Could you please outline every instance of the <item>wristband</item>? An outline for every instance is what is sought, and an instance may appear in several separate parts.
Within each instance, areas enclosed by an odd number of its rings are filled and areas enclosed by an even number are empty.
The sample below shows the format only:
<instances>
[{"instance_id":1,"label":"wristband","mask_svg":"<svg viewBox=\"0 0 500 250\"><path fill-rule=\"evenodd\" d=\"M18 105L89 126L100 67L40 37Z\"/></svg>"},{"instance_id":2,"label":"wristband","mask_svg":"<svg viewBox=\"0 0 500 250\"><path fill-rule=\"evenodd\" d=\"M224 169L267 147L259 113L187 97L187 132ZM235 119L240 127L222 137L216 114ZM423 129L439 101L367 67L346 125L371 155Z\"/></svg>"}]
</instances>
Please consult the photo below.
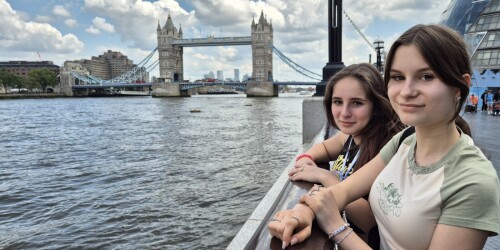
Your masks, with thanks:
<instances>
[{"instance_id":1,"label":"wristband","mask_svg":"<svg viewBox=\"0 0 500 250\"><path fill-rule=\"evenodd\" d=\"M349 223L345 223L345 224L333 231L329 236L329 240L331 240L336 236L338 235L349 227L350 225Z\"/></svg>"},{"instance_id":2,"label":"wristband","mask_svg":"<svg viewBox=\"0 0 500 250\"><path fill-rule=\"evenodd\" d=\"M314 157L309 154L305 153L304 153L302 154L301 154L297 156L295 162L296 160L296 162L302 158L307 157L305 158L309 158L313 161L314 161Z\"/></svg>"},{"instance_id":3,"label":"wristband","mask_svg":"<svg viewBox=\"0 0 500 250\"><path fill-rule=\"evenodd\" d=\"M353 229L350 229L341 239L335 242L337 246L340 245L341 242L346 238L348 238L346 237L350 235L349 234L353 232Z\"/></svg>"}]
</instances>

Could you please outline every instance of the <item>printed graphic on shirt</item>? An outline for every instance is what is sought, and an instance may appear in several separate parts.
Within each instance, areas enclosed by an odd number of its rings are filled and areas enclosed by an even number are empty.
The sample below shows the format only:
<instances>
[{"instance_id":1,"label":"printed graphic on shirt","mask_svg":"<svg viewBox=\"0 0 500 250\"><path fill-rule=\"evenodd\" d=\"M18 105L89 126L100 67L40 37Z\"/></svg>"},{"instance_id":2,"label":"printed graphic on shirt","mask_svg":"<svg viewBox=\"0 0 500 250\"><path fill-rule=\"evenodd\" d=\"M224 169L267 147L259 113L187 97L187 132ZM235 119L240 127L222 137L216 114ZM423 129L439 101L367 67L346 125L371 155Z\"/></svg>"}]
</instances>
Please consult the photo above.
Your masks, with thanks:
<instances>
[{"instance_id":1,"label":"printed graphic on shirt","mask_svg":"<svg viewBox=\"0 0 500 250\"><path fill-rule=\"evenodd\" d=\"M354 172L354 168L352 165L356 163L354 162L349 162L349 159L344 158L344 155L340 154L336 160L333 164L330 171L332 172L340 178L345 176L345 178L350 175ZM346 171L348 171L347 175Z\"/></svg>"},{"instance_id":2,"label":"printed graphic on shirt","mask_svg":"<svg viewBox=\"0 0 500 250\"><path fill-rule=\"evenodd\" d=\"M401 214L401 210L403 205L401 200L402 196L396 187L394 187L394 183L391 183L386 186L383 182L379 182L377 189L379 191L380 195L378 202L382 211L387 215L390 213L398 218Z\"/></svg>"}]
</instances>

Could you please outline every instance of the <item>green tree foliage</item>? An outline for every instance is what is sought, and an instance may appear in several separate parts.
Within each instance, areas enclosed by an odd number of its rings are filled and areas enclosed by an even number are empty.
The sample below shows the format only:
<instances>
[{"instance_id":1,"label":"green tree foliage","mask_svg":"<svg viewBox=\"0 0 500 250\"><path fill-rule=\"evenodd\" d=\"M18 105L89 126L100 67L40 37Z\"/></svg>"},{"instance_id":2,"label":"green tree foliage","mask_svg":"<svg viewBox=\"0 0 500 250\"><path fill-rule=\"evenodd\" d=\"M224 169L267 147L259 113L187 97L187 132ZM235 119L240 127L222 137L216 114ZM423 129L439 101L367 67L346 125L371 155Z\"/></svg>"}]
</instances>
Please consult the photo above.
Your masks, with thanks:
<instances>
[{"instance_id":1,"label":"green tree foliage","mask_svg":"<svg viewBox=\"0 0 500 250\"><path fill-rule=\"evenodd\" d=\"M54 86L57 80L54 72L48 69L34 69L29 72L29 81L30 89L36 88L40 88L44 90L48 86Z\"/></svg>"},{"instance_id":2,"label":"green tree foliage","mask_svg":"<svg viewBox=\"0 0 500 250\"><path fill-rule=\"evenodd\" d=\"M28 86L28 82L22 77L17 76L9 72L4 69L0 69L0 81L5 87L18 88L27 88Z\"/></svg>"}]
</instances>

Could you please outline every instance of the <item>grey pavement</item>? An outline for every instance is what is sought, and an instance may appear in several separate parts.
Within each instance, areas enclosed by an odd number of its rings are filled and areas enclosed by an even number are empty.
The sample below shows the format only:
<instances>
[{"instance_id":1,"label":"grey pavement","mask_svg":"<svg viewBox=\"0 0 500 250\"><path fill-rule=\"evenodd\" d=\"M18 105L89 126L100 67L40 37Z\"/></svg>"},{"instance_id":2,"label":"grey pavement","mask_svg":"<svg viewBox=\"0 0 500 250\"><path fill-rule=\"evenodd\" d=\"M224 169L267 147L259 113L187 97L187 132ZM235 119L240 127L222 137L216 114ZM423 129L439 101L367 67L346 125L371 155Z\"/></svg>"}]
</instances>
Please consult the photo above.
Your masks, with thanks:
<instances>
[{"instance_id":1,"label":"grey pavement","mask_svg":"<svg viewBox=\"0 0 500 250\"><path fill-rule=\"evenodd\" d=\"M499 176L500 170L500 144L499 140L500 136L500 116L489 115L485 112L478 111L477 113L464 113L462 117L468 122L471 128L474 141L483 151L493 164ZM484 248L486 250L500 250L500 235L497 236L489 237Z\"/></svg>"}]
</instances>

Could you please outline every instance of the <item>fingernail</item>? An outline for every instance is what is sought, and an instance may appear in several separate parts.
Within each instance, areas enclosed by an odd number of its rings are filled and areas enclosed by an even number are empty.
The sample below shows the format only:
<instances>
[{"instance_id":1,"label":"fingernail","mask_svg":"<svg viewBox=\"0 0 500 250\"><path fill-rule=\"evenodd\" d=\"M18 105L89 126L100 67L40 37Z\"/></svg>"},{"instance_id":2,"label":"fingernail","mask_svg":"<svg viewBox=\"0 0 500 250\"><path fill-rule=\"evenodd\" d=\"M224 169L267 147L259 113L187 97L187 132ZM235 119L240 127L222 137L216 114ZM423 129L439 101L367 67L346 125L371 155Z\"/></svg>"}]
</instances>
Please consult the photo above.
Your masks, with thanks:
<instances>
[{"instance_id":1,"label":"fingernail","mask_svg":"<svg viewBox=\"0 0 500 250\"><path fill-rule=\"evenodd\" d=\"M286 242L283 241L282 245L282 249L285 249L287 245Z\"/></svg>"},{"instance_id":2,"label":"fingernail","mask_svg":"<svg viewBox=\"0 0 500 250\"><path fill-rule=\"evenodd\" d=\"M291 241L291 245L293 245L297 243L298 239L296 238L292 238Z\"/></svg>"}]
</instances>

